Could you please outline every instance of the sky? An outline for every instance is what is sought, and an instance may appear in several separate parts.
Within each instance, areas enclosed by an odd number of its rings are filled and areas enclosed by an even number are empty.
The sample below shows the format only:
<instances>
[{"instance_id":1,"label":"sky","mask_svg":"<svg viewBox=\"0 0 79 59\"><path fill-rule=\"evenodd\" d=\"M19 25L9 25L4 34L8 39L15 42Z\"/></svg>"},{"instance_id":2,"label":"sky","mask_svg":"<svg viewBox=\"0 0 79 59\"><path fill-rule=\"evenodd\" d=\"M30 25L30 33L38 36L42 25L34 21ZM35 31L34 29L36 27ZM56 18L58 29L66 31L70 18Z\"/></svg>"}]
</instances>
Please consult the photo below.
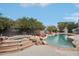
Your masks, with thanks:
<instances>
[{"instance_id":1,"label":"sky","mask_svg":"<svg viewBox=\"0 0 79 59\"><path fill-rule=\"evenodd\" d=\"M0 2L0 13L4 14L2 15L8 17L14 20L19 19L17 18L28 17L32 17L37 19L43 23L43 24L47 26L48 25L57 25L58 22L70 21L77 22L79 14L79 4L64 3L13 3L15 4L11 3L3 3L1 4Z\"/></svg>"}]
</instances>

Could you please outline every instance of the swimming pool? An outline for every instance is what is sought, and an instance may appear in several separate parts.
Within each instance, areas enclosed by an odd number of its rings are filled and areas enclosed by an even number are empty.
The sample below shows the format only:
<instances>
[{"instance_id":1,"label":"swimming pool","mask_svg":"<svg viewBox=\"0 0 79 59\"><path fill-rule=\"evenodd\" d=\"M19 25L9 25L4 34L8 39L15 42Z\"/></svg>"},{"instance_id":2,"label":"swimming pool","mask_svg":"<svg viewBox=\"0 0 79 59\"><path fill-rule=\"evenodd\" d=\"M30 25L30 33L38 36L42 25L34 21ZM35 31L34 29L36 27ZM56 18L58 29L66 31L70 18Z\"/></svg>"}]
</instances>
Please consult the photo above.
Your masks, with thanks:
<instances>
[{"instance_id":1,"label":"swimming pool","mask_svg":"<svg viewBox=\"0 0 79 59\"><path fill-rule=\"evenodd\" d=\"M70 40L64 35L62 34L58 34L60 35L56 35L52 36L54 35L50 36L49 36L45 39L49 46L50 45L61 47L72 48L74 48L74 46Z\"/></svg>"}]
</instances>

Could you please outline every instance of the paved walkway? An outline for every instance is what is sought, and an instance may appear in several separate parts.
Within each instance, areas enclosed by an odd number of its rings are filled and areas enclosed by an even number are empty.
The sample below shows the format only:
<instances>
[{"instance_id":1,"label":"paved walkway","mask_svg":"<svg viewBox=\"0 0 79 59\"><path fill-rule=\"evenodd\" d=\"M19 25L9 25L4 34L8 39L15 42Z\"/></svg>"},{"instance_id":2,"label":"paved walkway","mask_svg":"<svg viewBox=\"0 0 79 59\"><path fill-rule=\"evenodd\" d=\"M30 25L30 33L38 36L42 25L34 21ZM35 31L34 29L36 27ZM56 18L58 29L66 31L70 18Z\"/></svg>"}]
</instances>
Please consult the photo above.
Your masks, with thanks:
<instances>
[{"instance_id":1,"label":"paved walkway","mask_svg":"<svg viewBox=\"0 0 79 59\"><path fill-rule=\"evenodd\" d=\"M38 46L34 45L34 46L27 48L21 51L14 52L10 53L5 53L1 55L4 56L78 56L79 54L79 52L77 51L64 51L59 49L53 48L49 46L45 45Z\"/></svg>"}]
</instances>

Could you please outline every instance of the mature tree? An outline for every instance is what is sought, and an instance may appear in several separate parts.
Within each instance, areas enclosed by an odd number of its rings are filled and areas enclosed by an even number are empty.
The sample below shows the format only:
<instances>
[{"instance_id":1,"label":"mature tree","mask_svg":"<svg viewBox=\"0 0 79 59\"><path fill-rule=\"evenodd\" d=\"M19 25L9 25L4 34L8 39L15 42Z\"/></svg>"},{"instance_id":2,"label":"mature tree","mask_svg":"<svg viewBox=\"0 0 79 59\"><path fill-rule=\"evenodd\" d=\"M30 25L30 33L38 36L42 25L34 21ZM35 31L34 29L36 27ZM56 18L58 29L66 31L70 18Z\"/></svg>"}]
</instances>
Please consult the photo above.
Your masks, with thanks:
<instances>
[{"instance_id":1,"label":"mature tree","mask_svg":"<svg viewBox=\"0 0 79 59\"><path fill-rule=\"evenodd\" d=\"M63 32L64 28L66 27L66 23L64 22L59 22L58 24L59 32Z\"/></svg>"},{"instance_id":2,"label":"mature tree","mask_svg":"<svg viewBox=\"0 0 79 59\"><path fill-rule=\"evenodd\" d=\"M2 17L1 15L0 20L0 33L2 33L8 29L8 27L9 29L11 25L11 21L9 20L12 20L6 17Z\"/></svg>"},{"instance_id":3,"label":"mature tree","mask_svg":"<svg viewBox=\"0 0 79 59\"><path fill-rule=\"evenodd\" d=\"M59 21L58 26L60 32L63 32L65 27L67 27L68 31L68 32L72 32L73 29L77 27L77 25L73 22L60 22Z\"/></svg>"},{"instance_id":4,"label":"mature tree","mask_svg":"<svg viewBox=\"0 0 79 59\"><path fill-rule=\"evenodd\" d=\"M68 32L72 32L73 29L76 28L77 25L73 22L67 22L67 24Z\"/></svg>"},{"instance_id":5,"label":"mature tree","mask_svg":"<svg viewBox=\"0 0 79 59\"><path fill-rule=\"evenodd\" d=\"M49 32L57 32L57 28L54 26L48 26L47 29Z\"/></svg>"},{"instance_id":6,"label":"mature tree","mask_svg":"<svg viewBox=\"0 0 79 59\"><path fill-rule=\"evenodd\" d=\"M26 17L24 17L19 19L15 22L15 26L17 29L18 27L20 31L23 32L23 31L29 33L29 32L32 33L36 30L39 30L37 29L42 30L44 29L44 26L41 22L37 21L37 19Z\"/></svg>"}]
</instances>

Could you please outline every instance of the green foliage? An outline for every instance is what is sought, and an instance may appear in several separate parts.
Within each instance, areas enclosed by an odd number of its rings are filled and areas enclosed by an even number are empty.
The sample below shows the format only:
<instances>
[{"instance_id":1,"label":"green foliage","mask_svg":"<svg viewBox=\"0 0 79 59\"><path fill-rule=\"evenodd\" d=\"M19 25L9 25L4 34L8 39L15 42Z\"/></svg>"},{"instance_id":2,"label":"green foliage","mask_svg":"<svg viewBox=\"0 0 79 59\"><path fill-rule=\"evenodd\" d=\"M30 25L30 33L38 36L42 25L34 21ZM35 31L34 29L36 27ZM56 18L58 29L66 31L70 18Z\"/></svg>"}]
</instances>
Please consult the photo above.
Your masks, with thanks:
<instances>
[{"instance_id":1,"label":"green foliage","mask_svg":"<svg viewBox=\"0 0 79 59\"><path fill-rule=\"evenodd\" d=\"M37 19L26 17L22 17L24 18L20 18L16 20L15 24L15 28L17 28L22 32L23 31L29 33L30 32L31 33L32 32L33 33L37 30L42 30L46 27L39 21L37 21Z\"/></svg>"},{"instance_id":2,"label":"green foliage","mask_svg":"<svg viewBox=\"0 0 79 59\"><path fill-rule=\"evenodd\" d=\"M76 24L73 22L69 22L68 24L67 22L67 27L69 32L72 32L73 29L76 28Z\"/></svg>"},{"instance_id":3,"label":"green foliage","mask_svg":"<svg viewBox=\"0 0 79 59\"><path fill-rule=\"evenodd\" d=\"M47 30L51 32L57 32L57 28L54 26L48 26Z\"/></svg>"},{"instance_id":4,"label":"green foliage","mask_svg":"<svg viewBox=\"0 0 79 59\"><path fill-rule=\"evenodd\" d=\"M66 23L64 22L59 22L58 24L59 32L63 32L64 28L66 27Z\"/></svg>"},{"instance_id":5,"label":"green foliage","mask_svg":"<svg viewBox=\"0 0 79 59\"><path fill-rule=\"evenodd\" d=\"M77 26L78 25L73 22L59 22L58 25L59 31L62 32L63 32L65 27L67 27L68 31L68 32L72 32L73 29L77 27Z\"/></svg>"},{"instance_id":6,"label":"green foliage","mask_svg":"<svg viewBox=\"0 0 79 59\"><path fill-rule=\"evenodd\" d=\"M10 29L11 23L11 19L10 19L6 17L0 17L0 33L1 33L8 29L9 27Z\"/></svg>"},{"instance_id":7,"label":"green foliage","mask_svg":"<svg viewBox=\"0 0 79 59\"><path fill-rule=\"evenodd\" d=\"M41 22L34 18L30 17L26 17L20 18L16 20L15 21L9 18L5 17L2 16L2 13L0 13L0 34L3 33L5 33L5 31L11 28L13 29L17 29L21 32L20 33L22 32L31 33L33 33L34 35L35 31L41 30L44 30L45 28L45 27L42 22ZM67 27L69 32L72 32L72 29L79 27L78 26L77 22L76 24L73 22L59 22L58 25L59 31L62 32L63 32L64 28ZM57 28L54 26L48 26L47 30L51 32L57 32Z\"/></svg>"},{"instance_id":8,"label":"green foliage","mask_svg":"<svg viewBox=\"0 0 79 59\"><path fill-rule=\"evenodd\" d=\"M4 17L0 16L0 33L2 33L11 28L13 29L17 29L21 32L27 32L28 34L28 32L32 33L30 32L34 33L36 29L37 30L42 30L46 27L39 21L37 21L37 19L26 17L20 18L14 21L6 17Z\"/></svg>"}]
</instances>

